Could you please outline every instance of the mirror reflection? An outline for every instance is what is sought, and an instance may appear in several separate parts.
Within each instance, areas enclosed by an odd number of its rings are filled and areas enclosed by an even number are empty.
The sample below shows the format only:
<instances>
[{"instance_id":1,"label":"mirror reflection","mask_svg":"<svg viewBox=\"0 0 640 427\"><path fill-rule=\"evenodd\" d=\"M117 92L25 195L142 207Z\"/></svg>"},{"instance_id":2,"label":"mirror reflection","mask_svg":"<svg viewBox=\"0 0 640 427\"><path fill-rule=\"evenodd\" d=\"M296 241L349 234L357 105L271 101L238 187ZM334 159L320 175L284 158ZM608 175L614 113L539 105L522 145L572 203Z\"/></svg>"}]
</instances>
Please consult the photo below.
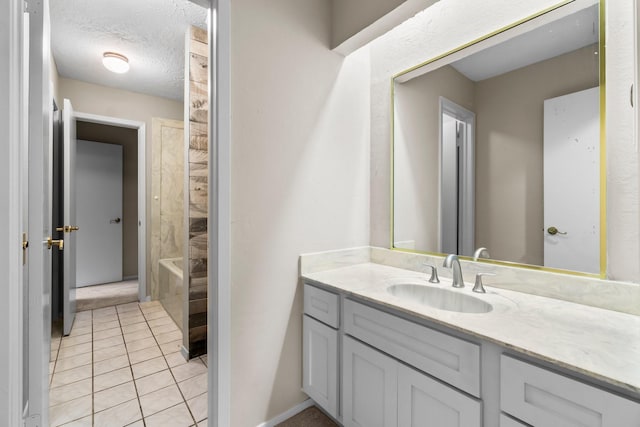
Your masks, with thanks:
<instances>
[{"instance_id":1,"label":"mirror reflection","mask_svg":"<svg viewBox=\"0 0 640 427\"><path fill-rule=\"evenodd\" d=\"M393 109L393 248L473 256L478 247L488 248L477 255L498 260L595 274L600 272L601 184L599 13L597 3L573 2L438 60L400 74L394 78Z\"/></svg>"}]
</instances>

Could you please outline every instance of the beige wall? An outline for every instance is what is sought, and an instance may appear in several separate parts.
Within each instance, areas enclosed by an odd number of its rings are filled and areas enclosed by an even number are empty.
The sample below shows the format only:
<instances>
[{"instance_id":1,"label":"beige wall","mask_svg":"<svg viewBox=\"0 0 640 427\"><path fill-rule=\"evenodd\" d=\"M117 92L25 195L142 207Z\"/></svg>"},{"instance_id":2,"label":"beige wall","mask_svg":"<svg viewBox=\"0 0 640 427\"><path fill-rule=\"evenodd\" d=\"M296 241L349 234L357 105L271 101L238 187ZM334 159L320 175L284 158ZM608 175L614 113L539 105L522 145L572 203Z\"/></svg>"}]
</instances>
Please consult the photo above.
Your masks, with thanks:
<instances>
[{"instance_id":1,"label":"beige wall","mask_svg":"<svg viewBox=\"0 0 640 427\"><path fill-rule=\"evenodd\" d=\"M77 121L77 139L119 145L123 146L123 195L122 230L123 236L122 243L123 247L122 256L122 274L124 278L138 276L137 253L138 240L137 225L138 212L137 201L138 190L137 167L138 158L137 147L137 130Z\"/></svg>"},{"instance_id":2,"label":"beige wall","mask_svg":"<svg viewBox=\"0 0 640 427\"><path fill-rule=\"evenodd\" d=\"M235 427L253 427L289 409L306 398L302 391L302 290L298 274L298 258L301 253L364 245L369 241L368 205L369 187L369 64L366 50L345 58L327 49L330 32L330 3L324 0L234 0L231 12L231 67L233 74L231 89L232 123L231 161L231 381L231 425Z\"/></svg>"},{"instance_id":3,"label":"beige wall","mask_svg":"<svg viewBox=\"0 0 640 427\"><path fill-rule=\"evenodd\" d=\"M149 262L151 230L149 223L150 219L151 187L151 159L152 117L158 117L179 120L183 120L183 103L173 100L126 91L66 78L59 78L59 89L60 97L70 99L75 111L143 122L146 126L146 185L147 201L146 205L147 233L146 251L147 257L147 278L151 275Z\"/></svg>"},{"instance_id":4,"label":"beige wall","mask_svg":"<svg viewBox=\"0 0 640 427\"><path fill-rule=\"evenodd\" d=\"M594 51L598 46L589 46L579 50L480 82L476 84L476 228L476 247L488 247L493 258L537 265L544 265L543 216L544 212L543 193L543 106L544 100L598 86L598 61Z\"/></svg>"},{"instance_id":5,"label":"beige wall","mask_svg":"<svg viewBox=\"0 0 640 427\"><path fill-rule=\"evenodd\" d=\"M394 240L398 242L413 241L415 250L436 251L439 245L438 212L439 201L440 151L439 97L442 96L469 110L474 111L475 84L450 66L446 66L422 76L395 85L394 165L399 166L394 169Z\"/></svg>"},{"instance_id":6,"label":"beige wall","mask_svg":"<svg viewBox=\"0 0 640 427\"><path fill-rule=\"evenodd\" d=\"M331 48L339 47L338 52L346 55L361 47L432 4L439 0L331 0Z\"/></svg>"}]
</instances>

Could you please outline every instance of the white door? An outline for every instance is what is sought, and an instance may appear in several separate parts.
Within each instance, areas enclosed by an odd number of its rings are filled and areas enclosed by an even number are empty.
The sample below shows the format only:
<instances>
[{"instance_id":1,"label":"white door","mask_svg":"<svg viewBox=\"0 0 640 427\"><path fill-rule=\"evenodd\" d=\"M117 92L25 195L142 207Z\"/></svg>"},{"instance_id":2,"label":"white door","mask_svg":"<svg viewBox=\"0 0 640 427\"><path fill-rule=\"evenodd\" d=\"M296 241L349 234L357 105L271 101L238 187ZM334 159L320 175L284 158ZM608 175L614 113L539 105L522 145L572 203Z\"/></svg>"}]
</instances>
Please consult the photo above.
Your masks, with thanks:
<instances>
[{"instance_id":1,"label":"white door","mask_svg":"<svg viewBox=\"0 0 640 427\"><path fill-rule=\"evenodd\" d=\"M77 287L122 281L122 186L123 154L121 145L110 144L87 141L78 141L76 171L77 222L81 230L78 234L77 279Z\"/></svg>"},{"instance_id":2,"label":"white door","mask_svg":"<svg viewBox=\"0 0 640 427\"><path fill-rule=\"evenodd\" d=\"M600 273L600 140L599 111L599 87L590 89L544 101L544 266L593 273Z\"/></svg>"},{"instance_id":3,"label":"white door","mask_svg":"<svg viewBox=\"0 0 640 427\"><path fill-rule=\"evenodd\" d=\"M54 234L51 226L52 160L52 98L50 84L50 33L48 0L29 3L28 16L26 21L28 54L28 114L28 144L26 158L28 167L27 202L27 212L29 248L27 256L26 289L28 306L24 307L25 312L24 325L26 345L23 357L24 368L27 372L23 385L27 411L25 415L28 425L48 426L48 383L51 331L51 251L60 249L50 243L50 239ZM19 344L12 342L5 344L11 346Z\"/></svg>"},{"instance_id":4,"label":"white door","mask_svg":"<svg viewBox=\"0 0 640 427\"><path fill-rule=\"evenodd\" d=\"M62 228L65 244L63 256L63 335L68 335L71 330L75 316L76 308L76 259L77 255L76 236L77 227L75 190L76 178L76 118L71 103L68 99L64 99L63 108L63 223Z\"/></svg>"}]
</instances>

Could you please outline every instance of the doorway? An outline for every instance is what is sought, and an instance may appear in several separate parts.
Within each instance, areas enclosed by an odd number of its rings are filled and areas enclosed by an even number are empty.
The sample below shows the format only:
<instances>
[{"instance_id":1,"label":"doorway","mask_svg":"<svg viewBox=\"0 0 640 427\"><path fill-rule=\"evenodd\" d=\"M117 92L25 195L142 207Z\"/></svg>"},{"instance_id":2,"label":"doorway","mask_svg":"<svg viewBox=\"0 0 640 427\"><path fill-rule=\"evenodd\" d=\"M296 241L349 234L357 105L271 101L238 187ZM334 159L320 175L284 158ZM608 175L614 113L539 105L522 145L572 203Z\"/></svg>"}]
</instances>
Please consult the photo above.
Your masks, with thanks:
<instances>
[{"instance_id":1,"label":"doorway","mask_svg":"<svg viewBox=\"0 0 640 427\"><path fill-rule=\"evenodd\" d=\"M77 200L79 226L77 242L78 250L77 258L78 288L71 292L62 285L64 276L62 264L53 276L53 320L62 317L65 302L73 301L77 311L136 301L144 301L146 297L145 263L146 257L144 221L145 215L145 146L145 131L143 123L116 118L78 113L74 113L79 164L74 167L78 175L77 180L85 184L93 180L95 185L101 185L105 178L105 171L91 160L91 153L96 150L101 151L120 151L122 164L119 176L121 194L114 196L120 199L105 205L102 201L106 196L104 187L93 190L93 183L83 190L83 185L79 185L74 195L84 195L92 200ZM54 220L56 225L63 224L62 199L63 163L61 146L54 149ZM112 218L106 219L109 229L99 230L94 217L112 212L102 212L118 201L122 209ZM93 213L91 205L103 204ZM99 272L102 267L107 276ZM105 264L109 258L114 262ZM115 274L108 272L115 269ZM112 256L114 250L118 253Z\"/></svg>"},{"instance_id":2,"label":"doorway","mask_svg":"<svg viewBox=\"0 0 640 427\"><path fill-rule=\"evenodd\" d=\"M439 252L472 256L474 249L474 241L475 169L474 165L475 161L474 147L475 143L475 113L474 113L443 97L440 97L440 157L441 161L440 186L439 238L440 242Z\"/></svg>"}]
</instances>

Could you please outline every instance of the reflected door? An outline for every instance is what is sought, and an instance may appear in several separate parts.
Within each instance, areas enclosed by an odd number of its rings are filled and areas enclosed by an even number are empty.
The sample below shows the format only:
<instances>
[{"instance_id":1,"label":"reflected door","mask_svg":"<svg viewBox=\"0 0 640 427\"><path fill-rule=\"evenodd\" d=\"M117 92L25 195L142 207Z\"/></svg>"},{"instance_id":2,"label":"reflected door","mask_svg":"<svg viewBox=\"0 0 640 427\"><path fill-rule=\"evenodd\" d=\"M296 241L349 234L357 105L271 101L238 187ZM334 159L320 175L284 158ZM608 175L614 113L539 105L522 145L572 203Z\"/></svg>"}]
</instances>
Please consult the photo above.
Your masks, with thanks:
<instances>
[{"instance_id":1,"label":"reflected door","mask_svg":"<svg viewBox=\"0 0 640 427\"><path fill-rule=\"evenodd\" d=\"M548 267L588 272L596 274L600 272L600 135L599 112L599 87L551 99L545 100L544 105L544 231L544 265Z\"/></svg>"}]
</instances>

